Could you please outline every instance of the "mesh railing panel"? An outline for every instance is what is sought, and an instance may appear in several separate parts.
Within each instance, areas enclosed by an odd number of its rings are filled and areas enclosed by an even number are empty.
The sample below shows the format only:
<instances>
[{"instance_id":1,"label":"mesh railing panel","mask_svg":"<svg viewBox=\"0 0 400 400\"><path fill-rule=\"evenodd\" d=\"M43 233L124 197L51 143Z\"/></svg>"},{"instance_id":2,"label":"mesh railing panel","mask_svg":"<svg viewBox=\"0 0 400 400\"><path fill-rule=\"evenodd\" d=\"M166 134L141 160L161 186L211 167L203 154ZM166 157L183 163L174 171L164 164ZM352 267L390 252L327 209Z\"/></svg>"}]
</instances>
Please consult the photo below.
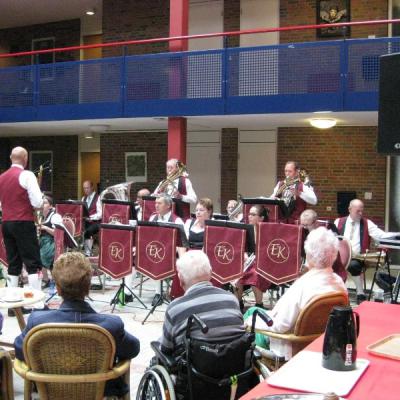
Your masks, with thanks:
<instances>
[{"instance_id":1,"label":"mesh railing panel","mask_svg":"<svg viewBox=\"0 0 400 400\"><path fill-rule=\"evenodd\" d=\"M34 72L32 67L21 67L17 68L8 68L0 69L0 107L21 107L32 106L34 102L33 98L34 78L33 80Z\"/></svg>"},{"instance_id":2,"label":"mesh railing panel","mask_svg":"<svg viewBox=\"0 0 400 400\"><path fill-rule=\"evenodd\" d=\"M379 57L382 55L400 52L400 38L394 38L390 40L378 41L349 42L348 51L348 65L347 90L351 92L377 92L379 88Z\"/></svg>"},{"instance_id":3,"label":"mesh railing panel","mask_svg":"<svg viewBox=\"0 0 400 400\"><path fill-rule=\"evenodd\" d=\"M39 85L40 95L40 105L52 105L90 103L112 102L116 102L120 101L120 93L121 73L120 60L115 61L107 60L100 60L96 62L87 63L83 62L52 64L41 65L39 71L40 81Z\"/></svg>"},{"instance_id":4,"label":"mesh railing panel","mask_svg":"<svg viewBox=\"0 0 400 400\"><path fill-rule=\"evenodd\" d=\"M182 99L209 98L221 97L222 93L222 52L207 52L185 53L142 56L133 56L128 58L126 63L127 79L127 86L126 93L128 101L147 100Z\"/></svg>"}]
</instances>

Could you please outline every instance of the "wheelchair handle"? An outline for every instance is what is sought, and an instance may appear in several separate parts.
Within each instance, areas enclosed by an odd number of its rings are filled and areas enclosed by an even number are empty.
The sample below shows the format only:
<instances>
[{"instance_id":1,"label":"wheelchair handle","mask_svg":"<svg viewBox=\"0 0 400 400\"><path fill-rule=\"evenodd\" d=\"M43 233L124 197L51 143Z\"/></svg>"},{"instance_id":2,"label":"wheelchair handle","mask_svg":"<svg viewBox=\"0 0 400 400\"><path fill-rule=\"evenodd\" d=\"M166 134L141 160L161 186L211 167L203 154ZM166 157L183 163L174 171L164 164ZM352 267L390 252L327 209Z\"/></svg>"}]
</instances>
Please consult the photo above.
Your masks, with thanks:
<instances>
[{"instance_id":1,"label":"wheelchair handle","mask_svg":"<svg viewBox=\"0 0 400 400\"><path fill-rule=\"evenodd\" d=\"M193 315L189 316L186 329L186 337L189 338L190 336L190 332L192 324L193 326L193 321L195 321L197 325L201 328L201 332L204 334L206 334L207 333L209 329L207 325L202 321L200 317L199 317L195 314L191 314Z\"/></svg>"},{"instance_id":2,"label":"wheelchair handle","mask_svg":"<svg viewBox=\"0 0 400 400\"><path fill-rule=\"evenodd\" d=\"M252 316L252 319L251 332L254 333L255 325L257 316L259 316L269 327L273 325L273 321L269 315L258 309L256 310L255 310Z\"/></svg>"}]
</instances>

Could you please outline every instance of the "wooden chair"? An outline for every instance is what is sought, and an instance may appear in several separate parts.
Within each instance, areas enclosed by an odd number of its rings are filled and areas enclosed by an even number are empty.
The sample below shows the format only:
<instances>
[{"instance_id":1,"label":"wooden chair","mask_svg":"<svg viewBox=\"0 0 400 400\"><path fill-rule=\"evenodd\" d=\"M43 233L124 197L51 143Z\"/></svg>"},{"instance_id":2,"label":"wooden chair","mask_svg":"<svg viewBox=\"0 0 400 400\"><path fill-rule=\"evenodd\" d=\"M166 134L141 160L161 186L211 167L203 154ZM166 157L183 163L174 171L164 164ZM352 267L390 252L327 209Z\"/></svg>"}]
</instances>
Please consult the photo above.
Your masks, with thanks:
<instances>
[{"instance_id":1,"label":"wooden chair","mask_svg":"<svg viewBox=\"0 0 400 400\"><path fill-rule=\"evenodd\" d=\"M71 400L75 399L96 400L103 399L105 384L108 380L123 376L126 383L129 383L130 360L124 360L114 366L115 342L113 337L106 329L93 324L50 323L37 326L28 332L24 340L23 350L25 362L15 359L14 368L19 375L25 379L25 400L30 399L33 383L35 383L41 400ZM130 399L129 393L122 398Z\"/></svg>"},{"instance_id":2,"label":"wooden chair","mask_svg":"<svg viewBox=\"0 0 400 400\"><path fill-rule=\"evenodd\" d=\"M325 330L329 314L334 306L343 306L348 305L349 300L347 294L342 292L331 292L324 294L313 297L306 306L301 311L297 319L295 326L291 332L283 333L278 333L270 331L256 329L256 333L261 333L272 338L286 340L292 344L292 354L293 356L306 347L310 343L326 331ZM267 366L274 368L276 367L276 359L272 359L273 363L267 362Z\"/></svg>"},{"instance_id":3,"label":"wooden chair","mask_svg":"<svg viewBox=\"0 0 400 400\"><path fill-rule=\"evenodd\" d=\"M6 349L0 348L0 389L1 399L8 400L14 400L13 377L12 362L10 354Z\"/></svg>"}]
</instances>

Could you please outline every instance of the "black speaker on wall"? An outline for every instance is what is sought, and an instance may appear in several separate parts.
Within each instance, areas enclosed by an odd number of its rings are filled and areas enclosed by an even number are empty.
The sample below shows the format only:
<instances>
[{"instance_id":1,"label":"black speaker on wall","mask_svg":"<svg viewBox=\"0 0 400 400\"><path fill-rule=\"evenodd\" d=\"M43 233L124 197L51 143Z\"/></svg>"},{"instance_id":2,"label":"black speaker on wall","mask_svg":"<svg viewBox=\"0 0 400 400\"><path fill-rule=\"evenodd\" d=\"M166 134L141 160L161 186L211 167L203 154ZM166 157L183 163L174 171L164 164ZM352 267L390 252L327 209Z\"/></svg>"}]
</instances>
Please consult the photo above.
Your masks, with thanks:
<instances>
[{"instance_id":1,"label":"black speaker on wall","mask_svg":"<svg viewBox=\"0 0 400 400\"><path fill-rule=\"evenodd\" d=\"M348 209L350 201L357 198L357 195L355 191L341 191L337 192L337 214L341 217L348 215Z\"/></svg>"},{"instance_id":2,"label":"black speaker on wall","mask_svg":"<svg viewBox=\"0 0 400 400\"><path fill-rule=\"evenodd\" d=\"M380 56L379 92L378 134L378 152L390 155L400 155L400 52L395 54Z\"/></svg>"}]
</instances>

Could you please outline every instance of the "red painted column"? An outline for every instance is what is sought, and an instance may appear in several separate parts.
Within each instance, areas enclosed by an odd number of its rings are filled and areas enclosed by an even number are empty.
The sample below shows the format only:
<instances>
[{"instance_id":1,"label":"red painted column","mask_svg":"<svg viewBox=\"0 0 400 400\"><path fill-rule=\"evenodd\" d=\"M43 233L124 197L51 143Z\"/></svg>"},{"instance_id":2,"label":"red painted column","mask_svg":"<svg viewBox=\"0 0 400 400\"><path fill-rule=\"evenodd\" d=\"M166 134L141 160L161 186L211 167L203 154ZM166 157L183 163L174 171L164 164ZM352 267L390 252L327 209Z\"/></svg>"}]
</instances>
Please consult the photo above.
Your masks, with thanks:
<instances>
[{"instance_id":1,"label":"red painted column","mask_svg":"<svg viewBox=\"0 0 400 400\"><path fill-rule=\"evenodd\" d=\"M186 164L186 131L187 127L186 118L180 117L170 117L168 120L168 159L173 158L177 158ZM189 0L170 0L170 29L169 31L170 37L179 36L184 36L188 35L188 14ZM171 97L180 97L181 89L181 82L182 74L184 74L184 67L180 66L174 66L170 74L170 93ZM177 40L169 42L169 49L171 52L186 51L188 48L188 40Z\"/></svg>"}]
</instances>

